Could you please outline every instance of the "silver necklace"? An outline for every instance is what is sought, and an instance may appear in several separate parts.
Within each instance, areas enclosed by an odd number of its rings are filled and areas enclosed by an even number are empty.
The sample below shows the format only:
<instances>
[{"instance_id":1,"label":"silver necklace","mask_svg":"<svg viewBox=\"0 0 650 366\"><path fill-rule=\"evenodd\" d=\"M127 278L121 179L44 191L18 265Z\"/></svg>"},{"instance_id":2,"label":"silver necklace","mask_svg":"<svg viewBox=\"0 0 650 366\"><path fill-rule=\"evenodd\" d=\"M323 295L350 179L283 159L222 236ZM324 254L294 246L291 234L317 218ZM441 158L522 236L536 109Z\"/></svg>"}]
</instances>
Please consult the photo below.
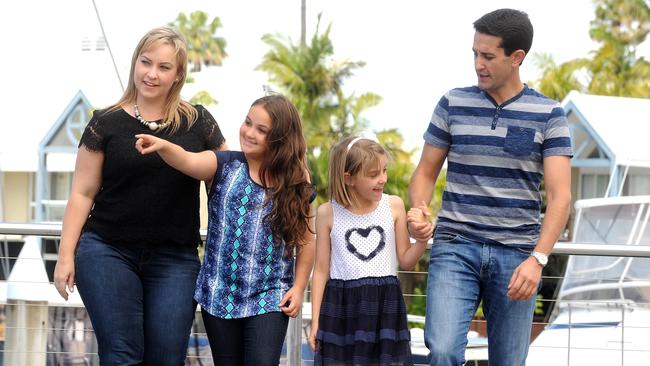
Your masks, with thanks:
<instances>
[{"instance_id":1,"label":"silver necklace","mask_svg":"<svg viewBox=\"0 0 650 366\"><path fill-rule=\"evenodd\" d=\"M134 111L135 117L139 122L145 126L149 127L150 130L155 131L166 127L171 123L167 122L160 124L156 122L150 121L145 120L141 115L138 108L137 104L134 104Z\"/></svg>"}]
</instances>

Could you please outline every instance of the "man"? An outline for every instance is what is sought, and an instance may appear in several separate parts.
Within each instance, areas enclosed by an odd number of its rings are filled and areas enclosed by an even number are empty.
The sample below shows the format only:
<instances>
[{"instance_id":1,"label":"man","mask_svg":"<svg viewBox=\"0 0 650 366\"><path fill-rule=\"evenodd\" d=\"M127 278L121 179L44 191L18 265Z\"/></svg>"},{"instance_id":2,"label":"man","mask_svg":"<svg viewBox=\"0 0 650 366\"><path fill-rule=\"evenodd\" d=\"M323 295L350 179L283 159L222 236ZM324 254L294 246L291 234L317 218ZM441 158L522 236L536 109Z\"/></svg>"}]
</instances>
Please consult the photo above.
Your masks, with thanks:
<instances>
[{"instance_id":1,"label":"man","mask_svg":"<svg viewBox=\"0 0 650 366\"><path fill-rule=\"evenodd\" d=\"M572 154L568 125L560 105L523 84L520 78L519 69L532 44L533 29L527 14L513 9L500 9L487 14L476 21L473 49L478 86L454 89L441 98L424 135L425 145L418 165L411 178L409 196L411 204L426 209L443 163L447 158L447 181L431 249L427 293L427 312L425 330L425 342L430 351L430 364L438 366L463 365L467 334L471 320L481 299L488 329L489 360L491 366L524 366L527 353L536 295L540 283L542 269L567 221L570 202L570 158ZM540 217L541 199L540 186L543 177L545 184L547 207L542 225ZM411 236L422 238L427 235L425 227L411 224Z\"/></svg>"}]
</instances>

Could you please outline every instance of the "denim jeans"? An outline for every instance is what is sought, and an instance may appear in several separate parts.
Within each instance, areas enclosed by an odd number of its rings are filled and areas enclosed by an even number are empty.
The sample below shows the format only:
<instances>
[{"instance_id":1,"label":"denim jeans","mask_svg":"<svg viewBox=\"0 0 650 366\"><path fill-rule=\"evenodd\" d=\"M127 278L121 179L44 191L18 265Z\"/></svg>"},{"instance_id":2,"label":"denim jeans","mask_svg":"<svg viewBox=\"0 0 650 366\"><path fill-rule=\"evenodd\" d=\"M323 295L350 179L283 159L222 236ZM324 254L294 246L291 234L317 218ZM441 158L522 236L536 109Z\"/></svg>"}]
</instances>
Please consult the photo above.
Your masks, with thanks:
<instances>
[{"instance_id":1,"label":"denim jeans","mask_svg":"<svg viewBox=\"0 0 650 366\"><path fill-rule=\"evenodd\" d=\"M487 321L489 361L491 366L524 366L529 346L531 327L536 297L522 301L511 300L507 297L508 285L513 272L529 255L532 250L532 246L506 246L494 242L473 240L454 233L436 230L430 256L427 296L425 332L425 343L430 352L430 366L459 366L465 363L465 350L470 323L481 299L483 303L484 316Z\"/></svg>"},{"instance_id":2,"label":"denim jeans","mask_svg":"<svg viewBox=\"0 0 650 366\"><path fill-rule=\"evenodd\" d=\"M107 243L95 233L84 231L80 239L76 255L76 284L92 323L98 344L100 362L102 366L117 365L183 365L188 345L189 335L196 305L193 299L193 293L200 265L196 248L161 248L122 246L114 243Z\"/></svg>"},{"instance_id":3,"label":"denim jeans","mask_svg":"<svg viewBox=\"0 0 650 366\"><path fill-rule=\"evenodd\" d=\"M288 323L288 316L281 312L274 312L250 317L233 319L224 319L213 316L202 309L202 315L210 345L215 365L224 366L278 366Z\"/></svg>"}]
</instances>

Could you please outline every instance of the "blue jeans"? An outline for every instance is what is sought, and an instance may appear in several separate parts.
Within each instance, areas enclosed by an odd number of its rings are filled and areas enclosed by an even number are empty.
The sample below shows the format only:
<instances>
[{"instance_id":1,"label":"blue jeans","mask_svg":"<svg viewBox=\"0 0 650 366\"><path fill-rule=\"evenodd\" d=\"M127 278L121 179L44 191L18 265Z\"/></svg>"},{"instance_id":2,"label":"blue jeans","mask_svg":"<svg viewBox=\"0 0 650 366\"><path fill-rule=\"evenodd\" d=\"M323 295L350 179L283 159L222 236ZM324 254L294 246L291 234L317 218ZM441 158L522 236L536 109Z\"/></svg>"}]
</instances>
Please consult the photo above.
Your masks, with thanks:
<instances>
[{"instance_id":1,"label":"blue jeans","mask_svg":"<svg viewBox=\"0 0 650 366\"><path fill-rule=\"evenodd\" d=\"M213 316L202 308L202 315L210 345L215 365L224 366L278 366L288 324L288 316L281 312L274 312L250 317L233 319L224 319Z\"/></svg>"},{"instance_id":2,"label":"blue jeans","mask_svg":"<svg viewBox=\"0 0 650 366\"><path fill-rule=\"evenodd\" d=\"M451 232L436 230L430 256L427 296L425 332L425 343L430 352L430 366L459 366L465 363L465 350L470 323L481 300L483 304L484 315L487 321L489 362L491 366L524 366L528 350L533 314L535 306L535 297L522 301L515 301L507 297L507 287L513 272L529 255L532 250L531 246L506 246L494 242L473 240Z\"/></svg>"},{"instance_id":3,"label":"blue jeans","mask_svg":"<svg viewBox=\"0 0 650 366\"><path fill-rule=\"evenodd\" d=\"M196 248L160 248L123 246L106 242L94 232L84 232L80 239L76 255L76 284L92 323L98 344L100 362L102 366L115 365L183 365L188 345L188 341L196 305L193 299L193 294L200 264Z\"/></svg>"}]
</instances>

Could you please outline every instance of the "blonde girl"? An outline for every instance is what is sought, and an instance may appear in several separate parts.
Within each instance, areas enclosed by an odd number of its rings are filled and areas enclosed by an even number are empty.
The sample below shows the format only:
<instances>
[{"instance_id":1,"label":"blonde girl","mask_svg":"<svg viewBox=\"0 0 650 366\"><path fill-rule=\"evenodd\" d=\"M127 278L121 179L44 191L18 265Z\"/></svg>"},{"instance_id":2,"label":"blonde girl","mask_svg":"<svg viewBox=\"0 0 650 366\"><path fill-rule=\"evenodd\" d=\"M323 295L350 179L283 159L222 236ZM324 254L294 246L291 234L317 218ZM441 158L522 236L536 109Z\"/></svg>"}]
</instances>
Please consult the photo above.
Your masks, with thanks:
<instances>
[{"instance_id":1,"label":"blonde girl","mask_svg":"<svg viewBox=\"0 0 650 366\"><path fill-rule=\"evenodd\" d=\"M380 144L372 139L361 137L349 137L336 144L330 152L329 173L329 190L332 200L318 207L316 223L317 236L315 268L312 289L312 323L309 343L315 351L315 365L411 365L410 338L406 317L406 309L396 272L398 264L405 269L412 269L425 250L426 241L418 241L411 246L407 229L407 216L403 202L399 197L388 195L383 192L387 179L388 154ZM408 215L408 220L422 222L427 221L420 209L412 209Z\"/></svg>"}]
</instances>

